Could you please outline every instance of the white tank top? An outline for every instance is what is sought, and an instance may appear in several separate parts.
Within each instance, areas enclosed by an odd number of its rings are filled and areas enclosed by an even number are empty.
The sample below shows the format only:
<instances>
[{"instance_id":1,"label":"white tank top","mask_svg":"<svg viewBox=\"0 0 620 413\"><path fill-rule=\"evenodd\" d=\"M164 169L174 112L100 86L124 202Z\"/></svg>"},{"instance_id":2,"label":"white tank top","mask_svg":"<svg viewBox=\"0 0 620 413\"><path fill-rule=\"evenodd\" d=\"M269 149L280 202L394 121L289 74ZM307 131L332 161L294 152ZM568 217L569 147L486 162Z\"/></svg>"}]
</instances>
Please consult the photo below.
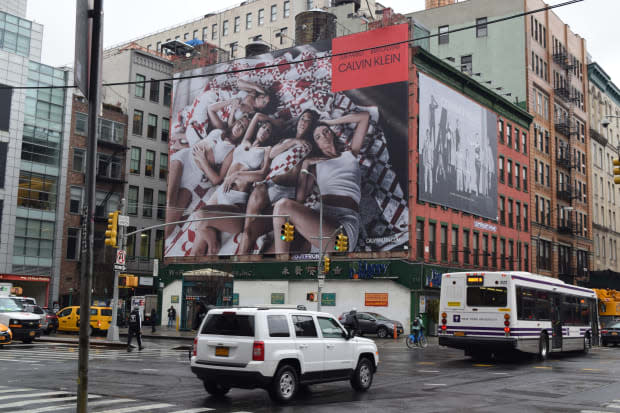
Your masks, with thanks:
<instances>
[{"instance_id":1,"label":"white tank top","mask_svg":"<svg viewBox=\"0 0 620 413\"><path fill-rule=\"evenodd\" d=\"M361 173L358 159L353 155L351 151L345 151L338 157L325 160L317 163L316 167L318 183L321 195L331 195L346 196L351 198L359 204L361 197Z\"/></svg>"},{"instance_id":2,"label":"white tank top","mask_svg":"<svg viewBox=\"0 0 620 413\"><path fill-rule=\"evenodd\" d=\"M233 144L223 139L222 136L223 131L219 129L215 129L209 133L205 139L207 143L208 147L212 149L216 165L221 165L224 161L226 157L235 147Z\"/></svg>"},{"instance_id":3,"label":"white tank top","mask_svg":"<svg viewBox=\"0 0 620 413\"><path fill-rule=\"evenodd\" d=\"M249 170L258 170L261 166L263 162L265 149L264 147L250 147L247 151L245 145L241 144L234 149L233 156L233 163L238 163L242 165Z\"/></svg>"}]
</instances>

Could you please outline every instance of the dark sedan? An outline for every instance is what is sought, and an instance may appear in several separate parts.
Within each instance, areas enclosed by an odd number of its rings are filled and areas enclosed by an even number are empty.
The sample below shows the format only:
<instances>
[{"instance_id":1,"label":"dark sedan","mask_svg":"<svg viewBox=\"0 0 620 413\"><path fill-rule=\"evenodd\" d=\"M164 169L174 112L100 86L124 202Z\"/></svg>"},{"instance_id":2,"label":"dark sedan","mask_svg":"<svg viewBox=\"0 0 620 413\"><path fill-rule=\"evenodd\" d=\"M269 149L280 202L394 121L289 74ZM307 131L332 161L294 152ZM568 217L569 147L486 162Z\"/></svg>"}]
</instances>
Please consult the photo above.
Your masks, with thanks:
<instances>
[{"instance_id":1,"label":"dark sedan","mask_svg":"<svg viewBox=\"0 0 620 413\"><path fill-rule=\"evenodd\" d=\"M391 320L377 313L371 312L357 312L357 316L360 330L362 334L376 334L380 338L393 337L394 331L394 327L396 326L397 335L400 336L404 331L402 323L395 320ZM348 329L347 320L348 311L339 316L339 319Z\"/></svg>"},{"instance_id":2,"label":"dark sedan","mask_svg":"<svg viewBox=\"0 0 620 413\"><path fill-rule=\"evenodd\" d=\"M601 330L601 343L604 347L612 343L616 346L620 341L620 322L616 322L608 325L608 326Z\"/></svg>"}]
</instances>

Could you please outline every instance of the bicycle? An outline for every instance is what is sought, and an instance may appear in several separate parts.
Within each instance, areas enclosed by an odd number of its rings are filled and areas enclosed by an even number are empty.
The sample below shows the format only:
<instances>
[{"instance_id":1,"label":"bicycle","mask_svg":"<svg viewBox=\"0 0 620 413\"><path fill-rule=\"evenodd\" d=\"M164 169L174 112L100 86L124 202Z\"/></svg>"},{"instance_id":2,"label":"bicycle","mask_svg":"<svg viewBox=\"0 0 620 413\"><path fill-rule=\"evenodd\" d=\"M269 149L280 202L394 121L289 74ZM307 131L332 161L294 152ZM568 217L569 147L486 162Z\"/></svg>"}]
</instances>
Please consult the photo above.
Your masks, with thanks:
<instances>
[{"instance_id":1,"label":"bicycle","mask_svg":"<svg viewBox=\"0 0 620 413\"><path fill-rule=\"evenodd\" d=\"M413 348L417 345L421 348L426 348L428 344L428 342L423 332L423 329L420 329L417 338L414 333L409 334L409 335L406 340L406 344L408 348Z\"/></svg>"}]
</instances>

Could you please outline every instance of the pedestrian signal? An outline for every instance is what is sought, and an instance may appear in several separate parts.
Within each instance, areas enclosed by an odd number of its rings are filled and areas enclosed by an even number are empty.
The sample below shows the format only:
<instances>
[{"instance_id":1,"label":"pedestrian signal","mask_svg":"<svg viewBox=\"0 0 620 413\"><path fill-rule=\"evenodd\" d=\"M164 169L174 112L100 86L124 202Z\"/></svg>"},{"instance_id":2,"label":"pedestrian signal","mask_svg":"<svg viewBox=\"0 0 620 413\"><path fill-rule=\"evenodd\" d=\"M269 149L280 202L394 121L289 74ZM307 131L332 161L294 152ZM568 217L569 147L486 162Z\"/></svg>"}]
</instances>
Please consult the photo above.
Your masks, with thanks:
<instances>
[{"instance_id":1,"label":"pedestrian signal","mask_svg":"<svg viewBox=\"0 0 620 413\"><path fill-rule=\"evenodd\" d=\"M613 159L613 163L614 169L613 167L614 182L615 184L620 185L620 159Z\"/></svg>"},{"instance_id":2,"label":"pedestrian signal","mask_svg":"<svg viewBox=\"0 0 620 413\"><path fill-rule=\"evenodd\" d=\"M105 244L114 248L117 248L117 238L118 220L118 216L121 211L116 211L109 213L107 230L105 233Z\"/></svg>"},{"instance_id":3,"label":"pedestrian signal","mask_svg":"<svg viewBox=\"0 0 620 413\"><path fill-rule=\"evenodd\" d=\"M335 245L335 250L339 252L344 252L348 251L348 237L342 233L339 233L337 237Z\"/></svg>"},{"instance_id":4,"label":"pedestrian signal","mask_svg":"<svg viewBox=\"0 0 620 413\"><path fill-rule=\"evenodd\" d=\"M315 300L315 293L311 292L313 293L307 293L307 301L314 302Z\"/></svg>"},{"instance_id":5,"label":"pedestrian signal","mask_svg":"<svg viewBox=\"0 0 620 413\"><path fill-rule=\"evenodd\" d=\"M328 273L330 269L330 261L331 261L329 257L327 256L324 257L324 262L323 271L324 273Z\"/></svg>"},{"instance_id":6,"label":"pedestrian signal","mask_svg":"<svg viewBox=\"0 0 620 413\"><path fill-rule=\"evenodd\" d=\"M294 240L294 227L290 222L286 222L282 225L281 234L281 240L285 241L286 242L290 242Z\"/></svg>"}]
</instances>

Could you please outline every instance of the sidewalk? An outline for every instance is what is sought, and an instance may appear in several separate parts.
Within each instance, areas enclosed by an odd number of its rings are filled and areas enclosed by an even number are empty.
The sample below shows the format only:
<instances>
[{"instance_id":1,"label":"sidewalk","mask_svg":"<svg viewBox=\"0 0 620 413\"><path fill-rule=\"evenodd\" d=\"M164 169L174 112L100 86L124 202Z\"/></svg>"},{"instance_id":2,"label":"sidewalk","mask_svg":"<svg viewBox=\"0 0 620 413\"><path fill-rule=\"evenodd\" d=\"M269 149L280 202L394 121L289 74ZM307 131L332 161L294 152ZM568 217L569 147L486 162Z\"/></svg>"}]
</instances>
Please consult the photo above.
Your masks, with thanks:
<instances>
[{"instance_id":1,"label":"sidewalk","mask_svg":"<svg viewBox=\"0 0 620 413\"><path fill-rule=\"evenodd\" d=\"M159 339L184 340L191 343L196 335L195 331L178 331L175 329L164 327L158 328L154 334L151 330L151 326L144 326L142 329L143 333L142 338ZM90 336L90 346L126 347L127 328L119 328L119 336L121 340L118 342L108 341L105 336ZM79 338L77 334L65 333L61 332L57 335L43 335L35 340L42 342L49 342L69 344L78 344Z\"/></svg>"}]
</instances>

